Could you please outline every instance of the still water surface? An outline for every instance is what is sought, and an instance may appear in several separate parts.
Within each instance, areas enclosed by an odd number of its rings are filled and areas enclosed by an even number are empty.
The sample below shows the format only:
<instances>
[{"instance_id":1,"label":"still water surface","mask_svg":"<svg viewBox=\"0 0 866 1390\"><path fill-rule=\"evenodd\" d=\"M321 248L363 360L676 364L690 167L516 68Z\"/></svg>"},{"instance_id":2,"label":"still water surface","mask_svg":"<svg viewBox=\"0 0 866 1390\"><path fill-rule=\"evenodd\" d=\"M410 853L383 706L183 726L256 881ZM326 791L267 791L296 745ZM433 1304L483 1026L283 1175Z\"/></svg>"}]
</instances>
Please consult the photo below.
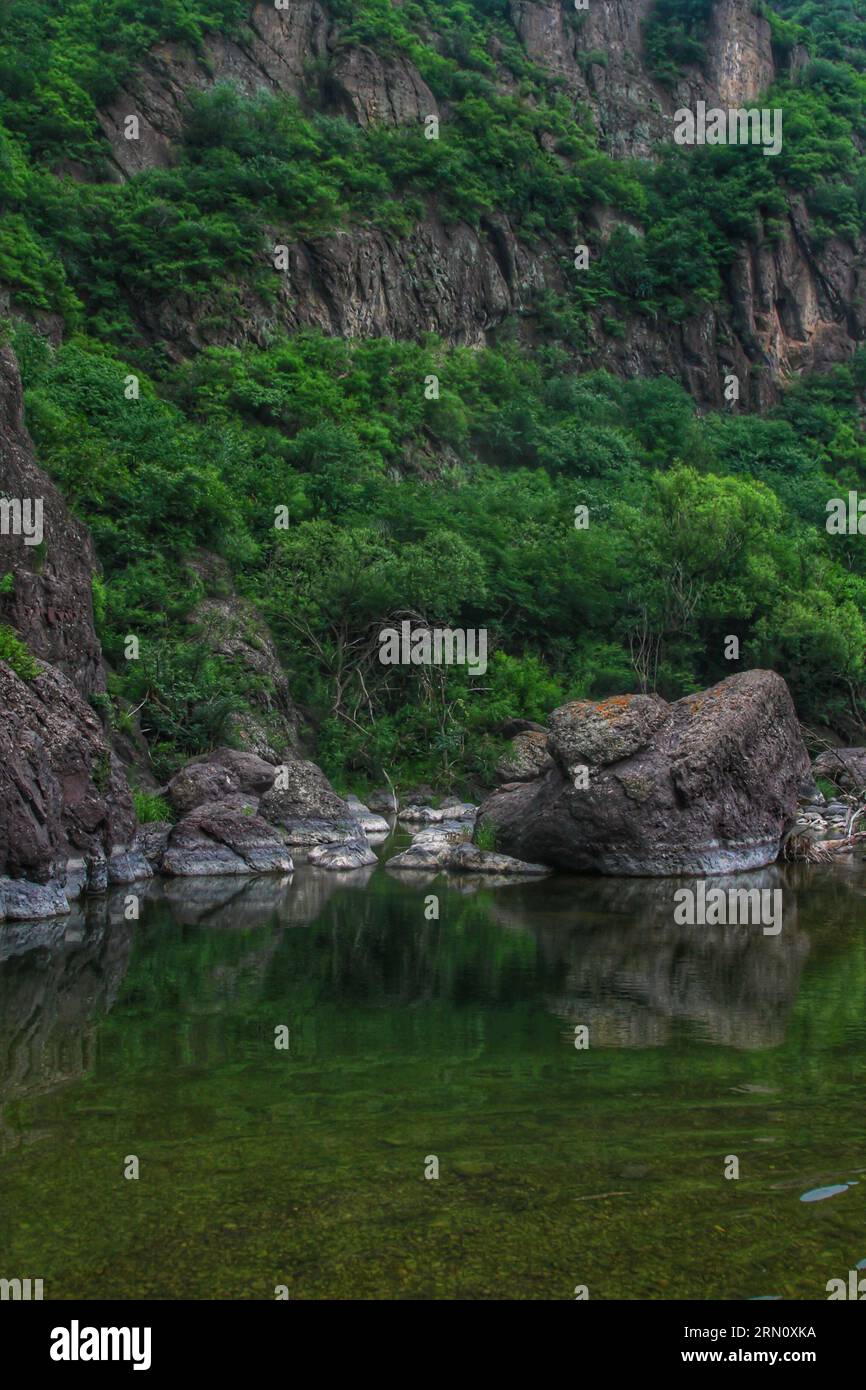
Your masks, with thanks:
<instances>
[{"instance_id":1,"label":"still water surface","mask_svg":"<svg viewBox=\"0 0 866 1390\"><path fill-rule=\"evenodd\" d=\"M58 924L0 929L0 1277L43 1278L46 1298L269 1298L284 1284L291 1298L571 1298L582 1283L593 1298L826 1298L826 1286L866 1256L866 866L856 863L749 875L750 885L785 888L785 919L780 937L765 936L759 927L674 926L672 881L565 878L499 886L375 870L343 875L299 867L292 880L201 880L150 885L139 922L126 922L121 892ZM809 1189L848 1184L831 1199L802 1203ZM425 900L439 895L440 921L425 919ZM589 1027L590 1048L575 1050L575 1026ZM288 1052L273 1046L280 1024L291 1030ZM739 1158L739 1181L723 1177L729 1154ZM139 1159L139 1181L122 1176L129 1155ZM439 1158L439 1180L424 1179L430 1156Z\"/></svg>"}]
</instances>

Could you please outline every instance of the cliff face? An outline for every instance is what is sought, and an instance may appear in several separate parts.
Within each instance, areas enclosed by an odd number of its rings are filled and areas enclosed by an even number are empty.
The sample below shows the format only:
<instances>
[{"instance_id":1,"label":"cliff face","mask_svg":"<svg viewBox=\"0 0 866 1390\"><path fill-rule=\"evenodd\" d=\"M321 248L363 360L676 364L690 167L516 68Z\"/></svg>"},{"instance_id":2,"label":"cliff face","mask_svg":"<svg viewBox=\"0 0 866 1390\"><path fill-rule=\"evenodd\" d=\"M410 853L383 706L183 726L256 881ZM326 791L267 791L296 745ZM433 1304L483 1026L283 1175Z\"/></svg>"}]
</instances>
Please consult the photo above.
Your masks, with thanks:
<instances>
[{"instance_id":1,"label":"cliff face","mask_svg":"<svg viewBox=\"0 0 866 1390\"><path fill-rule=\"evenodd\" d=\"M126 778L86 697L106 688L101 649L93 624L91 586L96 563L88 530L71 515L52 482L38 469L23 421L21 381L13 352L0 349L0 496L15 503L41 504L43 534L40 544L30 545L6 523L0 539L0 571L11 590L0 599L0 622L14 629L40 663L40 674L26 680L0 659L0 920L49 916L69 910L69 899L85 888L98 891L110 881L126 882L150 872L141 857L129 852L135 837L136 819Z\"/></svg>"},{"instance_id":2,"label":"cliff face","mask_svg":"<svg viewBox=\"0 0 866 1390\"><path fill-rule=\"evenodd\" d=\"M477 231L466 225L444 226L433 205L410 235L398 238L370 228L294 243L276 303L265 304L243 289L234 322L215 330L209 302L151 302L141 308L142 327L179 358L210 343L265 342L273 331L314 326L336 335L412 338L433 330L449 342L480 346L507 316L525 314L541 290L562 290L563 246L549 239L531 250L521 243L505 214L493 217ZM678 325L629 319L624 337L611 339L596 322L586 358L624 375L664 373L679 378L703 404L721 404L725 373L736 372L745 406L764 406L777 398L779 382L790 374L846 359L866 330L863 277L866 249L831 240L818 256L807 247L808 214L800 203L792 208L780 240L743 249L729 274L726 301ZM261 89L291 93L309 108L343 115L359 124L419 122L432 113L447 121L422 77L405 56L382 57L367 47L345 47L326 2L299 0L285 12L263 3L253 8L248 40L211 36L200 58L177 45L163 45L146 56L135 81L101 116L118 179L144 168L172 163L187 94L230 79L248 93ZM529 58L556 78L571 98L589 107L603 146L616 157L652 158L659 141L671 140L674 111L702 99L710 105L737 106L751 102L778 77L768 22L753 13L751 0L718 0L712 11L704 71L690 71L669 91L648 72L642 31L653 0L609 0L592 4L577 22L566 0L510 0L511 23ZM140 140L123 139L124 118L134 112L140 119ZM604 209L583 232L604 241ZM505 90L514 88L514 75L500 63L499 80Z\"/></svg>"}]
</instances>

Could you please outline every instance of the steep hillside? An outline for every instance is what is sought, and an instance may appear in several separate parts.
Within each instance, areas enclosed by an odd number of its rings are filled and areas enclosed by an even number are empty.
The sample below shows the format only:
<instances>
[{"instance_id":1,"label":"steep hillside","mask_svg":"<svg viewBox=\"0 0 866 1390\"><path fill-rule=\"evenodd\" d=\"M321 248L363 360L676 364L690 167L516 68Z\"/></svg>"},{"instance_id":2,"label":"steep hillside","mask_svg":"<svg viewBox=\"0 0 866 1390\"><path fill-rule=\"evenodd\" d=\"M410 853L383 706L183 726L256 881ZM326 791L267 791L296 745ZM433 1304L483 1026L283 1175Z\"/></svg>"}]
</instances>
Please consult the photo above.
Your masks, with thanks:
<instances>
[{"instance_id":1,"label":"steep hillside","mask_svg":"<svg viewBox=\"0 0 866 1390\"><path fill-rule=\"evenodd\" d=\"M802 717L848 736L860 729L866 693L866 572L856 537L826 533L826 505L863 479L866 76L863 0L611 0L579 13L563 0L296 0L286 8L234 1L10 0L0 4L0 278L40 463L94 539L97 624L110 670L103 693L86 603L62 627L67 654L45 640L55 563L67 553L49 534L46 566L16 552L14 588L3 578L3 617L35 653L67 669L115 730L146 737L150 775L162 782L187 758L224 741L278 756L302 734L343 787L381 779L384 770L483 785L502 750L496 731L511 717L538 719L561 698L655 687L669 699L729 675L733 662L774 666L789 680ZM377 661L380 628L402 616L490 631L489 672L385 668ZM679 147L673 139L675 111L697 104L762 104L784 112L784 141L777 157L756 146ZM70 529L67 599L89 581L90 542ZM125 659L131 634L142 655Z\"/></svg>"},{"instance_id":2,"label":"steep hillside","mask_svg":"<svg viewBox=\"0 0 866 1390\"><path fill-rule=\"evenodd\" d=\"M751 0L667 0L594 4L582 15L561 1L420 4L302 0L287 7L226 5L197 18L198 42L156 41L142 57L129 5L119 4L111 31L101 13L92 19L93 39L113 49L107 72L86 59L86 7L75 15L77 46L68 51L70 18L46 18L33 56L18 47L34 32L19 16L47 5L9 5L5 119L51 176L31 183L8 154L12 202L20 201L43 261L63 263L66 282L40 286L42 298L70 311L73 294L99 333L130 344L139 338L175 359L209 344L268 342L275 333L311 326L337 335L412 338L432 330L451 343L488 344L510 323L526 341L553 336L565 340L579 362L608 365L620 374L673 374L701 402L721 404L725 374L736 371L746 403L769 404L787 374L845 360L863 335L862 235L847 205L827 206L830 181L862 167L862 81L834 103L830 125L821 100L840 78L813 69L800 29L754 14ZM673 112L683 106L748 104L760 97L789 115L782 156L766 161L758 148L682 150L672 146ZM178 7L152 5L151 34L174 34ZM678 13L698 15L690 42L676 42ZM574 273L573 243L591 247L591 271ZM284 271L273 270L273 246L286 246ZM22 302L41 298L25 285Z\"/></svg>"}]
</instances>

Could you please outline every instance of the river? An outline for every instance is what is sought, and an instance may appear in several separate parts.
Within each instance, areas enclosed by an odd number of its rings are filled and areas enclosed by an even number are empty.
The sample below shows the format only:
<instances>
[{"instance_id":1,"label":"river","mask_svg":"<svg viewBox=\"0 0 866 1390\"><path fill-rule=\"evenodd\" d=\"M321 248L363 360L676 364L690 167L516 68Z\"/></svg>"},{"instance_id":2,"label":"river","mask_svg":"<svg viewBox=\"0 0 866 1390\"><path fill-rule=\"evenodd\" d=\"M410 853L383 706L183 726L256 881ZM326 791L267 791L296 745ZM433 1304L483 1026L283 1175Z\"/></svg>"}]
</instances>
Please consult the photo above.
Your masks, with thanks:
<instances>
[{"instance_id":1,"label":"river","mask_svg":"<svg viewBox=\"0 0 866 1390\"><path fill-rule=\"evenodd\" d=\"M138 921L126 921L126 889L52 924L0 928L0 1277L42 1278L46 1298L234 1298L521 1299L675 1299L827 1298L826 1286L866 1257L866 870L859 861L843 866L798 866L749 875L749 884L784 889L784 929L774 937L756 927L675 925L672 881L567 878L488 886L481 880L398 878L380 867L344 875L299 867L291 879L163 881L149 886ZM843 1189L825 1200L800 1201L824 1185Z\"/></svg>"}]
</instances>

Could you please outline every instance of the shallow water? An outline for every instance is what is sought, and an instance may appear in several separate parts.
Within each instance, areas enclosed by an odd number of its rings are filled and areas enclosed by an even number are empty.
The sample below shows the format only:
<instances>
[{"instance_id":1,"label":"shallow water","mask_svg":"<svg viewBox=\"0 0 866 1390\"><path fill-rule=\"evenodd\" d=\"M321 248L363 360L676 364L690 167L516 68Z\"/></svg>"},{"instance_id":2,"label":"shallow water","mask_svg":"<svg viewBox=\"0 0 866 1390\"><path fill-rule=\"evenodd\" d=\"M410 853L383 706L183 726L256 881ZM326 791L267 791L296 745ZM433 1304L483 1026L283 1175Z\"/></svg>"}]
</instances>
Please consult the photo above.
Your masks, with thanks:
<instances>
[{"instance_id":1,"label":"shallow water","mask_svg":"<svg viewBox=\"0 0 866 1390\"><path fill-rule=\"evenodd\" d=\"M139 922L125 922L123 892L59 924L0 929L0 1277L43 1278L46 1298L272 1298L278 1284L296 1298L572 1298L579 1284L594 1298L820 1298L866 1255L866 867L859 864L749 874L749 885L784 888L785 926L777 938L756 927L680 927L673 924L673 881L556 878L506 886L367 871L344 875L299 868L291 881L174 881L149 887ZM809 1190L839 1186L827 1200L801 1202ZM440 921L424 916L430 893L439 896ZM280 1024L291 1030L288 1051L273 1046ZM589 1049L574 1048L577 1025L589 1027ZM739 1180L724 1178L728 1155L739 1158ZM122 1176L130 1155L139 1159L138 1181ZM439 1180L424 1179L430 1156L439 1158Z\"/></svg>"}]
</instances>

